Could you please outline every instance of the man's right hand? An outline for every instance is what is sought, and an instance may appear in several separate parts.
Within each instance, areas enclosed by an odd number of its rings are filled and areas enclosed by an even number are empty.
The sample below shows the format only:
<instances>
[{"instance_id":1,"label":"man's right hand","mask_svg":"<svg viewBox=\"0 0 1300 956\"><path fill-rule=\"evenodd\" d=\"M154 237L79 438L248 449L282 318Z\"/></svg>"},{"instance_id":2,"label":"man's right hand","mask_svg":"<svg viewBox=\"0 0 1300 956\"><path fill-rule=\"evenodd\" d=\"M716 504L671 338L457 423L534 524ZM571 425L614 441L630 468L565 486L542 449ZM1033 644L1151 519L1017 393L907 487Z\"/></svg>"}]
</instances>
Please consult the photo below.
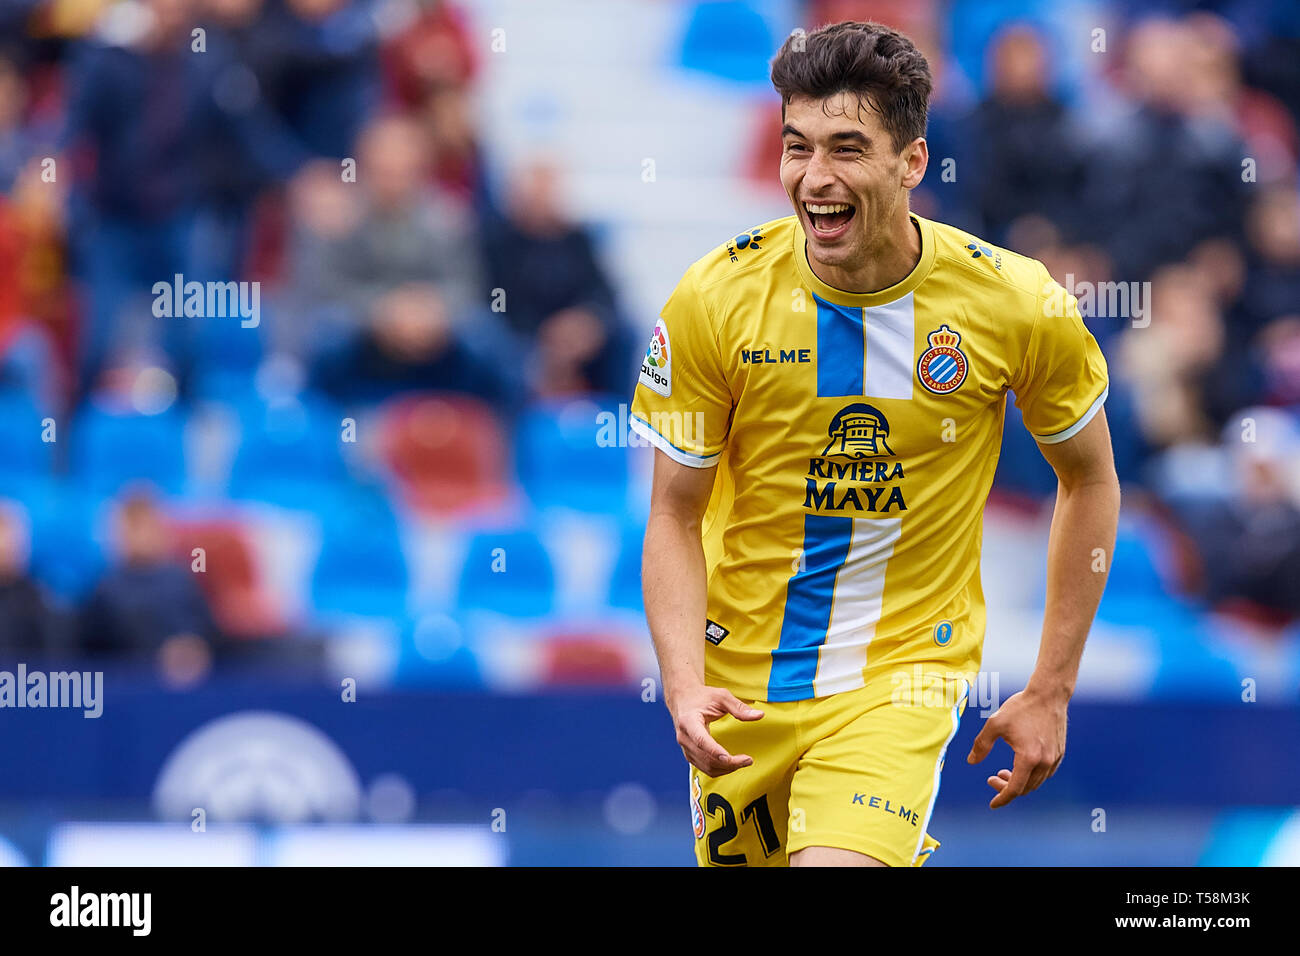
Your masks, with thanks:
<instances>
[{"instance_id":1,"label":"man's right hand","mask_svg":"<svg viewBox=\"0 0 1300 956\"><path fill-rule=\"evenodd\" d=\"M718 777L752 764L752 758L747 755L730 755L709 733L708 724L726 714L730 714L740 720L751 721L760 719L764 713L744 703L724 688L706 686L702 684L673 696L668 705L675 727L677 741L689 763L710 777Z\"/></svg>"}]
</instances>

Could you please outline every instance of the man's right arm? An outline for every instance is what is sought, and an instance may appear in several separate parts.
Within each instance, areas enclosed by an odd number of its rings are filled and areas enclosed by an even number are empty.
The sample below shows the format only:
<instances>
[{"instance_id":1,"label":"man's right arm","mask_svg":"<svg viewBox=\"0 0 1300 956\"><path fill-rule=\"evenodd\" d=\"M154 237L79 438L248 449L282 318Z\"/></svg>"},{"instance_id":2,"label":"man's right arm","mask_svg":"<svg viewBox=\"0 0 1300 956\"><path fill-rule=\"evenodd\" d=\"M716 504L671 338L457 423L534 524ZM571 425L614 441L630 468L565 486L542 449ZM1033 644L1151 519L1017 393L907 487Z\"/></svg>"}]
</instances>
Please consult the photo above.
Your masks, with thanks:
<instances>
[{"instance_id":1,"label":"man's right arm","mask_svg":"<svg viewBox=\"0 0 1300 956\"><path fill-rule=\"evenodd\" d=\"M676 462L662 451L656 449L650 512L645 538L642 567L643 592L647 618L660 667L665 703L672 717L679 744L689 762L712 778L752 764L749 755L731 755L709 735L708 724L727 713L743 720L758 720L763 713L743 703L727 690L704 684L704 636L707 608L707 575L700 528L714 482L716 467L698 468Z\"/></svg>"}]
</instances>

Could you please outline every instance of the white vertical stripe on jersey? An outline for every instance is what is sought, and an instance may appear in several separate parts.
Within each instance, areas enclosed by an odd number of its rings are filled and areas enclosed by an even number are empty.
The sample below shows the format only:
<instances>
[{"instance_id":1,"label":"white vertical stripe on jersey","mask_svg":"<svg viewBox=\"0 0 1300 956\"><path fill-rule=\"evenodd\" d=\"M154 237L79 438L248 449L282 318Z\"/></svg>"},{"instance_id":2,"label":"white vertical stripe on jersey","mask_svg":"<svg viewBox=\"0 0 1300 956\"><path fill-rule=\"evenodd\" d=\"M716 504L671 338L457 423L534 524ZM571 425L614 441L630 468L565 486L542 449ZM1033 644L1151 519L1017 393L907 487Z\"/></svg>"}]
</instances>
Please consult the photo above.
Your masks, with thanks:
<instances>
[{"instance_id":1,"label":"white vertical stripe on jersey","mask_svg":"<svg viewBox=\"0 0 1300 956\"><path fill-rule=\"evenodd\" d=\"M884 305L863 308L865 336L864 380L864 395L868 397L910 400L913 396L915 353L914 307L913 294L909 293L897 300Z\"/></svg>"},{"instance_id":2,"label":"white vertical stripe on jersey","mask_svg":"<svg viewBox=\"0 0 1300 956\"><path fill-rule=\"evenodd\" d=\"M886 568L901 534L901 518L870 519L854 518L852 535L847 559L837 574L832 600L832 608L826 638L820 649L814 688L817 697L862 687L867 648L874 635L881 616Z\"/></svg>"}]
</instances>

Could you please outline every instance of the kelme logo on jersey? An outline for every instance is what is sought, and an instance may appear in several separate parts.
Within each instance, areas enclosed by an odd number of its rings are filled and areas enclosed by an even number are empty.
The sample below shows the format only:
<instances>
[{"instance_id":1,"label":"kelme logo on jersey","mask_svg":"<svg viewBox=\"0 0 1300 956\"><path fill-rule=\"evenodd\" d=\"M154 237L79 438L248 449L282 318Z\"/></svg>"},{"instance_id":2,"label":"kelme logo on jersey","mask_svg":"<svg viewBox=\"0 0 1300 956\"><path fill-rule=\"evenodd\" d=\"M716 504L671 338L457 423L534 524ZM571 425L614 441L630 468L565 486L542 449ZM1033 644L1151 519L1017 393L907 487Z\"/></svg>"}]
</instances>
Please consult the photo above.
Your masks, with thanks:
<instances>
[{"instance_id":1,"label":"kelme logo on jersey","mask_svg":"<svg viewBox=\"0 0 1300 956\"><path fill-rule=\"evenodd\" d=\"M727 243L727 252L730 259L733 263L739 261L738 252L748 249L761 251L760 241L764 239L759 228L754 228L735 237Z\"/></svg>"},{"instance_id":2,"label":"kelme logo on jersey","mask_svg":"<svg viewBox=\"0 0 1300 956\"><path fill-rule=\"evenodd\" d=\"M972 242L967 244L965 248L970 252L973 259L985 258L992 261L996 269L1000 270L1001 266L1001 256L999 252L980 242Z\"/></svg>"},{"instance_id":3,"label":"kelme logo on jersey","mask_svg":"<svg viewBox=\"0 0 1300 956\"><path fill-rule=\"evenodd\" d=\"M901 484L890 484L904 477L903 464L895 459L889 444L890 426L884 414L877 407L864 403L854 403L843 408L832 417L828 427L828 443L818 456L810 458L805 487L804 507L822 513L861 512L883 514L906 510Z\"/></svg>"},{"instance_id":4,"label":"kelme logo on jersey","mask_svg":"<svg viewBox=\"0 0 1300 956\"><path fill-rule=\"evenodd\" d=\"M700 801L702 790L698 774L694 772L692 776L691 787L692 791L691 806L693 828L695 839L701 839L705 834L705 820Z\"/></svg>"},{"instance_id":5,"label":"kelme logo on jersey","mask_svg":"<svg viewBox=\"0 0 1300 956\"><path fill-rule=\"evenodd\" d=\"M967 357L960 349L961 336L945 324L928 335L929 348L920 356L917 365L917 374L923 386L932 393L943 395L953 392L965 381L969 368Z\"/></svg>"},{"instance_id":6,"label":"kelme logo on jersey","mask_svg":"<svg viewBox=\"0 0 1300 956\"><path fill-rule=\"evenodd\" d=\"M660 395L668 398L671 394L671 354L667 328L662 319L657 322L644 358L639 378L640 382Z\"/></svg>"}]
</instances>

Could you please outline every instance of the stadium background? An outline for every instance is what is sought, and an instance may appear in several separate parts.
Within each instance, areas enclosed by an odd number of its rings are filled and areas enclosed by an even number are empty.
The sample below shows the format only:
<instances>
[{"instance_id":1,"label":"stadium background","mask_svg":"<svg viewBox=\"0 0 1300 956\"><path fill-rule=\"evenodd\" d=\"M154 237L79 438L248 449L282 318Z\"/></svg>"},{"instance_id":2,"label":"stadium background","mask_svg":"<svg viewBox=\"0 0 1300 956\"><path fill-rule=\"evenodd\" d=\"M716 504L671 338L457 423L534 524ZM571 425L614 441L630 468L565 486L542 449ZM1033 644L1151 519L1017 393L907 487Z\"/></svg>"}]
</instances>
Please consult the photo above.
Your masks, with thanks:
<instances>
[{"instance_id":1,"label":"stadium background","mask_svg":"<svg viewBox=\"0 0 1300 956\"><path fill-rule=\"evenodd\" d=\"M1111 362L1110 420L1125 497L1111 580L1083 662L1065 763L1042 791L992 814L984 778L1010 756L1003 744L978 768L963 762L980 720L970 712L952 746L931 831L945 843L931 865L1300 863L1300 252L1300 8L1288 2L799 2L279 0L1 0L0 37L0 652L4 668L104 671L103 716L53 709L0 709L0 861L24 863L287 863L690 864L686 773L661 702L640 609L638 570L650 451L631 444L625 405L653 317L688 263L729 237L789 211L776 179L778 109L765 65L788 31L846 17L883 19L914 36L936 71L928 172L913 208L1045 261L1058 281L1151 283L1150 324L1101 309L1087 319ZM1021 687L1036 654L1053 479L1012 409L985 532L986 678L1002 700ZM256 326L235 316L157 317L153 283L258 282Z\"/></svg>"}]
</instances>

